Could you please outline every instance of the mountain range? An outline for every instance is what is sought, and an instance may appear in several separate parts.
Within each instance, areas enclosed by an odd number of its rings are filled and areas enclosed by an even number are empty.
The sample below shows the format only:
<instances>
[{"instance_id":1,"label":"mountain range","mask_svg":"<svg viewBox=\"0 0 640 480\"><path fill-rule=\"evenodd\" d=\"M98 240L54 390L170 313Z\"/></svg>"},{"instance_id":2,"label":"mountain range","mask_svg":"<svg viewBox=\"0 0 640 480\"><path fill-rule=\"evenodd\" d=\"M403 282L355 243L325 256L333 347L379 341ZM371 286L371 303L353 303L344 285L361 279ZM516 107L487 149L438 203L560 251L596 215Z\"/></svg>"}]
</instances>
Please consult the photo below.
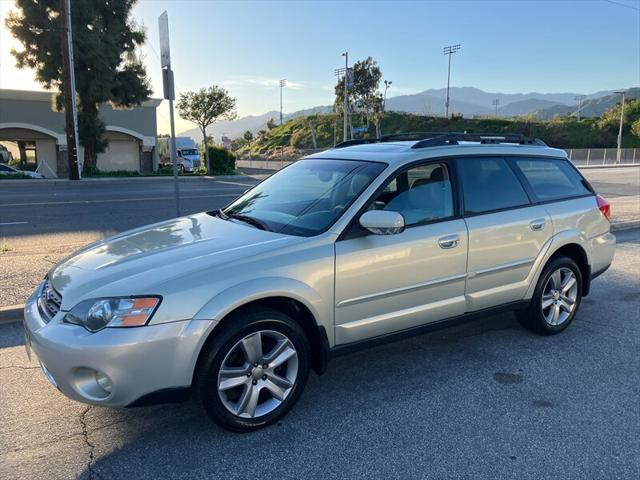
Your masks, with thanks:
<instances>
[{"instance_id":1,"label":"mountain range","mask_svg":"<svg viewBox=\"0 0 640 480\"><path fill-rule=\"evenodd\" d=\"M540 93L536 92L508 94L495 92L488 92L472 87L451 87L450 92L450 111L461 114L466 117L496 115L494 100L498 101L497 116L502 117L511 117L531 114L540 119L551 119L554 115L574 114L577 110L577 93L566 92L562 93ZM426 115L444 116L444 105L446 97L446 88L430 89L414 94L389 97L386 101L386 110ZM219 122L208 129L208 134L218 141L223 134L231 138L237 138L248 130L255 134L262 129L266 129L266 124L271 118L279 119L279 111L270 111L260 115L247 116L231 121ZM605 90L583 96L580 115L584 117L592 117L600 115L620 100L620 95L614 94L614 90ZM316 113L329 113L333 107L326 105L301 110L283 115L284 121ZM202 137L198 129L194 128L181 133L180 136L189 136L201 142ZM640 88L627 89L627 98L640 98Z\"/></svg>"}]
</instances>

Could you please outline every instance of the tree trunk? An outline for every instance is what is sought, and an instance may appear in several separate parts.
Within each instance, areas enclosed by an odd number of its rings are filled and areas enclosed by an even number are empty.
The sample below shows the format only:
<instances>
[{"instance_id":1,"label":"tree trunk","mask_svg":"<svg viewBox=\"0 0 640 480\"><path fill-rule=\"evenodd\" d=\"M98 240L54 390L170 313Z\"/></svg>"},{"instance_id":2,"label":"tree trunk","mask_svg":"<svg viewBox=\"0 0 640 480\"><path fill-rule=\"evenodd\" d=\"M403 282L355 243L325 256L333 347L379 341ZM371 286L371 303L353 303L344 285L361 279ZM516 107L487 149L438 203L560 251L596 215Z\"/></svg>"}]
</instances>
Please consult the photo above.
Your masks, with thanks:
<instances>
[{"instance_id":1,"label":"tree trunk","mask_svg":"<svg viewBox=\"0 0 640 480\"><path fill-rule=\"evenodd\" d=\"M203 143L205 154L205 164L207 171L208 174L211 174L212 170L209 160L209 153L207 140L206 131L206 126L201 126L201 130L203 135Z\"/></svg>"}]
</instances>

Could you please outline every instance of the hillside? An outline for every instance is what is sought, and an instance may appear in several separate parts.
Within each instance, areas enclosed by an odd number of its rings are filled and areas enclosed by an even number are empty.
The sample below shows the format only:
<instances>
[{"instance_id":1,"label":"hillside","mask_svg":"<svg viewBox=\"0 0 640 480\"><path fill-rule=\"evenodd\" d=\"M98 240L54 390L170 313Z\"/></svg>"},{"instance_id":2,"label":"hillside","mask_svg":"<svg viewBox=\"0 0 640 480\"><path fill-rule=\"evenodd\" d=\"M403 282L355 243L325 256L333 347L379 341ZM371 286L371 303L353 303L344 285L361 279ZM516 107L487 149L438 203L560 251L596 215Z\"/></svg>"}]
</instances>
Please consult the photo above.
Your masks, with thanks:
<instances>
[{"instance_id":1,"label":"hillside","mask_svg":"<svg viewBox=\"0 0 640 480\"><path fill-rule=\"evenodd\" d=\"M460 118L448 120L442 117L424 116L402 113L390 112L385 117L382 124L382 132L386 135L409 132L437 132L454 131L502 133L511 132L540 138L551 146L559 148L593 148L614 147L616 143L616 133L604 131L598 128L596 119L584 119L579 122L573 117L558 118L547 121L537 121L526 118L516 119L485 118L479 119L470 119ZM238 152L241 157L255 156L260 157L279 156L281 145L287 156L296 156L313 148L312 138L308 120L304 118L296 118L271 130L262 138L257 138L248 145L241 147ZM318 150L334 146L334 135L341 136L341 119L333 114L314 115L312 121L315 126ZM640 147L640 138L626 135L623 142L625 147ZM364 138L373 138L376 132L372 126ZM353 124L364 124L364 119L354 119Z\"/></svg>"},{"instance_id":2,"label":"hillside","mask_svg":"<svg viewBox=\"0 0 640 480\"><path fill-rule=\"evenodd\" d=\"M540 93L536 92L507 94L498 92L488 92L472 87L452 87L450 92L451 104L451 111L462 114L466 117L479 116L493 116L495 112L491 102L497 98L500 103L499 116L517 116L535 113L544 118L551 118L558 113L564 114L575 110L575 93L568 92L560 93ZM415 94L394 96L392 86L387 99L387 110L422 115L443 116L446 93L446 88L426 90ZM247 129L255 135L259 130L266 129L266 123L270 118L279 119L279 112L274 110L259 115L247 116L231 121L223 121L209 128L207 134L218 141L223 134L231 138L239 138ZM315 113L330 113L332 105L322 105L284 114L284 119L289 120ZM592 101L611 95L612 91L600 91L587 95L585 102ZM203 140L197 127L180 133L179 135L192 137L198 142ZM584 110L583 116L596 116L601 114L600 110L593 114L588 110Z\"/></svg>"},{"instance_id":3,"label":"hillside","mask_svg":"<svg viewBox=\"0 0 640 480\"><path fill-rule=\"evenodd\" d=\"M581 117L598 117L608 110L621 100L620 94L610 94L605 96L597 98L590 98L583 101L581 108ZM564 106L556 105L534 112L534 115L538 118L543 120L550 119L557 115L575 114L578 106ZM626 99L636 98L640 98L640 87L627 89Z\"/></svg>"}]
</instances>

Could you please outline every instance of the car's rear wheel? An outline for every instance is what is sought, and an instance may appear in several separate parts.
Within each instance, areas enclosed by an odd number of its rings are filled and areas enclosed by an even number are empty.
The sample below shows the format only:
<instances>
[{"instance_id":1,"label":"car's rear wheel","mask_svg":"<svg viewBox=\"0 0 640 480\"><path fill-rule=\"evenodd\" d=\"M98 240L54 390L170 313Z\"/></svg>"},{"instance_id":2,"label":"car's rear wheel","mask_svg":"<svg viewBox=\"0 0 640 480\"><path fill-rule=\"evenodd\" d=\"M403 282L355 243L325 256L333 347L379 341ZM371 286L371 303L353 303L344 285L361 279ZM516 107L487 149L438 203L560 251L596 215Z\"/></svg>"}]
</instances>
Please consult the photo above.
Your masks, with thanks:
<instances>
[{"instance_id":1,"label":"car's rear wheel","mask_svg":"<svg viewBox=\"0 0 640 480\"><path fill-rule=\"evenodd\" d=\"M310 350L308 342L301 327L289 317L277 311L269 309L261 309L254 312L246 312L236 316L219 332L213 332L217 337L208 347L199 363L196 381L196 392L209 416L219 425L229 430L243 432L265 427L281 418L292 408L305 386L310 366Z\"/></svg>"},{"instance_id":2,"label":"car's rear wheel","mask_svg":"<svg viewBox=\"0 0 640 480\"><path fill-rule=\"evenodd\" d=\"M558 333L568 327L575 317L581 301L582 293L582 276L579 266L569 257L557 257L549 262L543 271L540 277L530 304L526 310L518 313L518 318L523 325L532 330L544 334L553 334Z\"/></svg>"}]
</instances>

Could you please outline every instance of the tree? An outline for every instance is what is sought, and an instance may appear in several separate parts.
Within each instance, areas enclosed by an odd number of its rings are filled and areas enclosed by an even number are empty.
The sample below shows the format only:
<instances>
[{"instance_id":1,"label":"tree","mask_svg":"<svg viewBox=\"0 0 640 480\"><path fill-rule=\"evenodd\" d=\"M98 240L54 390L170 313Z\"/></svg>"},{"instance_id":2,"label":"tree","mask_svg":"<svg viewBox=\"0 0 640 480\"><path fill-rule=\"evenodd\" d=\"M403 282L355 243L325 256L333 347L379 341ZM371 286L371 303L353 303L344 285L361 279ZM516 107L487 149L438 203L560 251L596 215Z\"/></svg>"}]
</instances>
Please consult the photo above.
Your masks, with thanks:
<instances>
[{"instance_id":1,"label":"tree","mask_svg":"<svg viewBox=\"0 0 640 480\"><path fill-rule=\"evenodd\" d=\"M96 167L97 154L105 151L108 143L104 136L106 130L104 122L99 117L99 106L109 101L113 106L127 108L139 105L143 101L149 98L151 91L144 66L135 51L145 42L145 31L130 18L131 10L138 0L74 0L71 12L71 21L73 33L73 53L75 61L76 91L78 98L79 143L84 147L84 170ZM6 26L23 47L21 51L11 50L19 68L35 69L36 80L46 88L58 90L56 101L59 110L63 105L62 48L67 46L61 39L62 23L60 2L55 0L16 0L16 9L10 12L6 21Z\"/></svg>"},{"instance_id":2,"label":"tree","mask_svg":"<svg viewBox=\"0 0 640 480\"><path fill-rule=\"evenodd\" d=\"M270 130L274 129L277 125L277 124L274 118L270 118L267 122L267 126L268 130Z\"/></svg>"},{"instance_id":3,"label":"tree","mask_svg":"<svg viewBox=\"0 0 640 480\"><path fill-rule=\"evenodd\" d=\"M252 132L248 130L244 132L243 137L246 141L248 143L250 143L253 139L254 137Z\"/></svg>"},{"instance_id":4,"label":"tree","mask_svg":"<svg viewBox=\"0 0 640 480\"><path fill-rule=\"evenodd\" d=\"M619 102L611 108L603 113L598 122L598 127L606 131L617 134L619 128L621 109L621 103ZM640 119L640 99L630 98L625 101L623 129L623 133L627 133L631 131L633 124Z\"/></svg>"},{"instance_id":5,"label":"tree","mask_svg":"<svg viewBox=\"0 0 640 480\"><path fill-rule=\"evenodd\" d=\"M197 124L203 136L203 143L205 150L206 163L208 171L212 171L209 158L209 153L206 130L209 126L222 119L233 120L237 115L235 110L236 104L236 99L231 97L228 93L226 89L213 85L210 87L201 89L197 92L189 92L181 94L177 105L180 116L184 119Z\"/></svg>"},{"instance_id":6,"label":"tree","mask_svg":"<svg viewBox=\"0 0 640 480\"><path fill-rule=\"evenodd\" d=\"M348 90L348 95L347 102L349 111L363 113L367 122L372 118L374 112L381 109L380 105L382 96L379 90L379 85L382 77L382 73L377 63L371 56L365 60L354 62L353 69L353 76L352 85ZM335 87L335 107L337 111L343 112L344 108L344 79L339 79Z\"/></svg>"}]
</instances>

